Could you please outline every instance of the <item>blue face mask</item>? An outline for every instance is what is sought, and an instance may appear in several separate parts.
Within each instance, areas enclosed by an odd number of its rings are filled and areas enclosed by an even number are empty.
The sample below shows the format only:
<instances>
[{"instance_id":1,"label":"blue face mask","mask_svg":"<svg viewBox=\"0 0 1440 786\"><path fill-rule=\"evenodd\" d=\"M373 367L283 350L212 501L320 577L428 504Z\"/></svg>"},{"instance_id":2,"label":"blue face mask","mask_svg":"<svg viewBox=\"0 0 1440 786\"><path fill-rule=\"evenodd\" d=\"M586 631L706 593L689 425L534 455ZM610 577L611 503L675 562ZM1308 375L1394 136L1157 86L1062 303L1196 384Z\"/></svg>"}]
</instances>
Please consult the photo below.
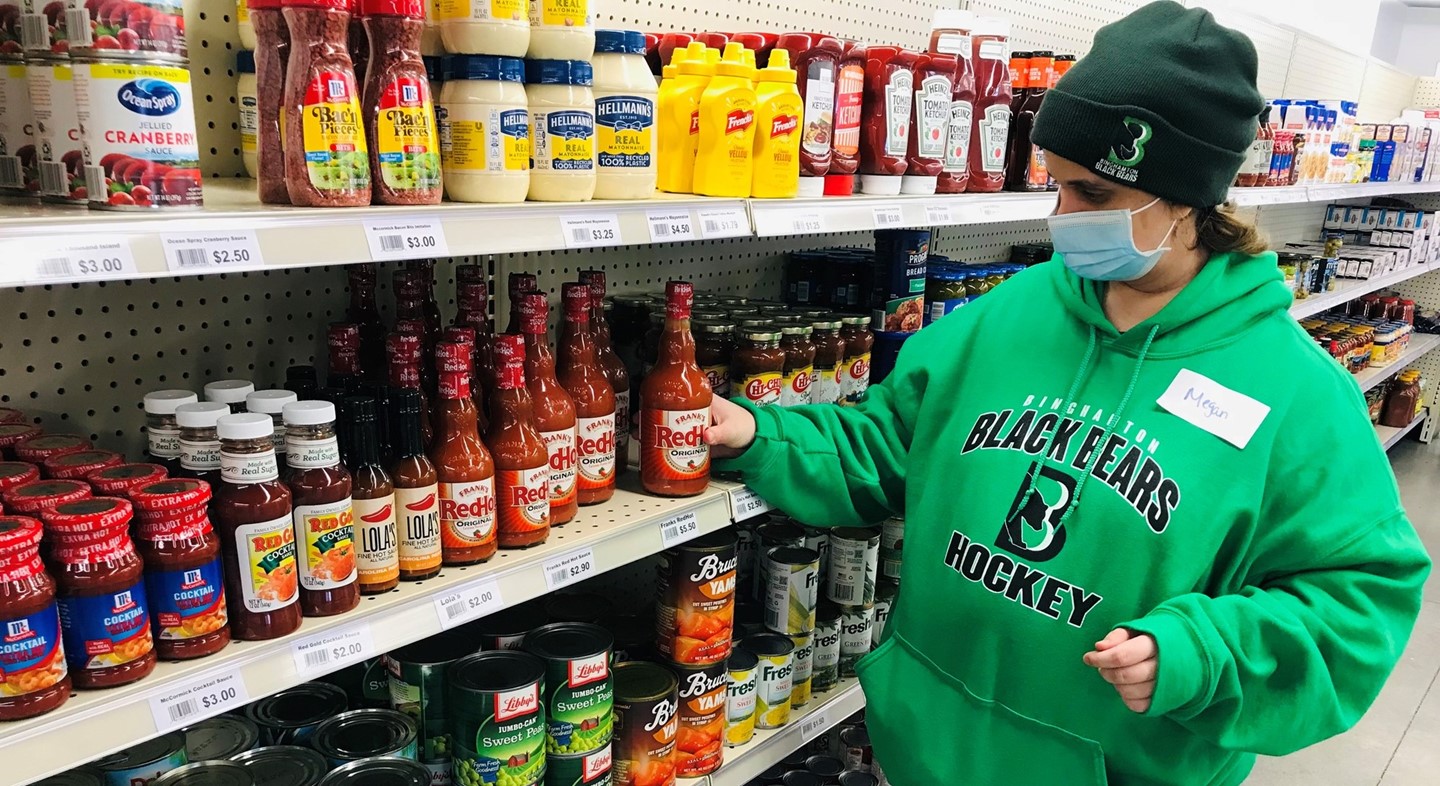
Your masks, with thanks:
<instances>
[{"instance_id":1,"label":"blue face mask","mask_svg":"<svg viewBox=\"0 0 1440 786\"><path fill-rule=\"evenodd\" d=\"M1169 248L1163 245L1173 232L1177 222L1173 222L1157 249L1147 252L1138 251L1133 237L1132 216L1149 208L1161 200L1157 199L1135 211L1122 209L1051 215L1047 219L1055 251L1061 255L1066 266L1080 278L1102 281L1134 281L1147 275Z\"/></svg>"}]
</instances>

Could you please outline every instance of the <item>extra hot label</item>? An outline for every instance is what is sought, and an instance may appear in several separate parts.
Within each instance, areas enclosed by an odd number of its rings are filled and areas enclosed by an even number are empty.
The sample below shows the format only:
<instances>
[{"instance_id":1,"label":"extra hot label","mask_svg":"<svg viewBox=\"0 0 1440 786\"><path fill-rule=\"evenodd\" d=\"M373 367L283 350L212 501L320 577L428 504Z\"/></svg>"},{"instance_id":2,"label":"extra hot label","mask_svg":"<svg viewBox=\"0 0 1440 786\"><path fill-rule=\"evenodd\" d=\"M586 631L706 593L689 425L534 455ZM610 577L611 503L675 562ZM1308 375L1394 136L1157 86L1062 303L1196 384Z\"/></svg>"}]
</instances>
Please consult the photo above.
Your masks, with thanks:
<instances>
[{"instance_id":1,"label":"extra hot label","mask_svg":"<svg viewBox=\"0 0 1440 786\"><path fill-rule=\"evenodd\" d=\"M672 480L691 480L708 477L710 462L709 448L703 440L704 429L709 425L710 411L708 407L692 410L663 410L647 409L642 412L642 463L648 476Z\"/></svg>"}]
</instances>

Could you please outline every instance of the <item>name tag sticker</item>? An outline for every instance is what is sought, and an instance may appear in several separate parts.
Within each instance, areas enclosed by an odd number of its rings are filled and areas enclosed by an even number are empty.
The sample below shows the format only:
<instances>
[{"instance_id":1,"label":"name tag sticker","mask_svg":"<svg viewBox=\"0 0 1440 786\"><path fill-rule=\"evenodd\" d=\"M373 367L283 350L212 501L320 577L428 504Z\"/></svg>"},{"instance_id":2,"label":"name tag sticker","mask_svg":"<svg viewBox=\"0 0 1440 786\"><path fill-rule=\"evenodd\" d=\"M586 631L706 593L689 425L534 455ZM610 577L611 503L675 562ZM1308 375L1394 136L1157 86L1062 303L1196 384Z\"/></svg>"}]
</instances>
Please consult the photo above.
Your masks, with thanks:
<instances>
[{"instance_id":1,"label":"name tag sticker","mask_svg":"<svg viewBox=\"0 0 1440 786\"><path fill-rule=\"evenodd\" d=\"M1269 412L1270 407L1248 396L1230 389L1204 376L1183 368L1157 402L1161 407L1191 424L1220 438L1239 448L1244 449Z\"/></svg>"}]
</instances>

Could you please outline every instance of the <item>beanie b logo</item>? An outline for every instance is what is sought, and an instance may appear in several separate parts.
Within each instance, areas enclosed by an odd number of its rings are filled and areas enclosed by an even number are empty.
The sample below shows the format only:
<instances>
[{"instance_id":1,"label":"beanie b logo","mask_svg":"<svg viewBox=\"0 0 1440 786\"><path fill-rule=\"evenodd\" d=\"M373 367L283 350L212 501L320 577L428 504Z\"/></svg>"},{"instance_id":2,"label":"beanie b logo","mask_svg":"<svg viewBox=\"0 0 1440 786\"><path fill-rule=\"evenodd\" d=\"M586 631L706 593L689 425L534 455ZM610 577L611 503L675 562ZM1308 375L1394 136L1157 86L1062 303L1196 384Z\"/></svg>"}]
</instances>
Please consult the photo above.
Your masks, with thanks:
<instances>
[{"instance_id":1,"label":"beanie b logo","mask_svg":"<svg viewBox=\"0 0 1440 786\"><path fill-rule=\"evenodd\" d=\"M1113 141L1108 157L1110 162L1123 167L1134 168L1145 158L1145 145L1154 135L1149 123L1140 119L1128 116L1124 120Z\"/></svg>"}]
</instances>

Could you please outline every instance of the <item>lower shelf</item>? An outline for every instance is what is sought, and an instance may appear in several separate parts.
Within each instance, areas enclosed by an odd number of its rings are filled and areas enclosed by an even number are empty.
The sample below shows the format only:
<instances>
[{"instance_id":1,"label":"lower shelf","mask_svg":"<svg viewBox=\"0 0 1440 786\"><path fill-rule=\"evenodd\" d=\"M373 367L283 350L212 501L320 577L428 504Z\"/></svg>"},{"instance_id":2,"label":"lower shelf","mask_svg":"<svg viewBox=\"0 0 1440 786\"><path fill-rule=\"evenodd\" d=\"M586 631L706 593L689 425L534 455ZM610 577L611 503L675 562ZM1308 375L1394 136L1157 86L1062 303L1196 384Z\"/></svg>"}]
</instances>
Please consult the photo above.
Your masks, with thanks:
<instances>
[{"instance_id":1,"label":"lower shelf","mask_svg":"<svg viewBox=\"0 0 1440 786\"><path fill-rule=\"evenodd\" d=\"M778 729L758 732L747 745L725 749L725 762L717 772L705 777L679 781L687 786L744 786L763 772L811 740L825 733L865 706L865 699L858 680L851 677L825 693L817 694L807 706L793 713L789 724Z\"/></svg>"},{"instance_id":2,"label":"lower shelf","mask_svg":"<svg viewBox=\"0 0 1440 786\"><path fill-rule=\"evenodd\" d=\"M1376 426L1377 435L1386 451L1390 449L1401 441L1407 435L1423 424L1428 415L1428 410L1422 410L1421 414L1407 425L1400 428L1385 426Z\"/></svg>"}]
</instances>

